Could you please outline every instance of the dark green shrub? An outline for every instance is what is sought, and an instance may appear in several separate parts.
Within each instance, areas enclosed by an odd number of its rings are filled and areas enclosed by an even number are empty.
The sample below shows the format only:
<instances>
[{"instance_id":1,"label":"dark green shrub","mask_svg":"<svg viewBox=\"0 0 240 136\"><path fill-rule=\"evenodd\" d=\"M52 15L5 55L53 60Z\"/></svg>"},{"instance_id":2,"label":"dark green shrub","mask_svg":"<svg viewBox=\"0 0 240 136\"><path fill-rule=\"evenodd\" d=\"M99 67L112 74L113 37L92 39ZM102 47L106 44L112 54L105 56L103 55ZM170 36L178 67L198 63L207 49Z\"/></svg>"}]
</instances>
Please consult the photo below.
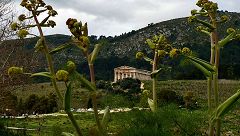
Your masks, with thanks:
<instances>
[{"instance_id":1,"label":"dark green shrub","mask_svg":"<svg viewBox=\"0 0 240 136\"><path fill-rule=\"evenodd\" d=\"M137 79L128 78L124 78L124 79L117 81L117 85L118 83L123 90L129 89L129 93L131 94L136 93L140 93L141 89L140 90L141 82L141 81Z\"/></svg>"},{"instance_id":2,"label":"dark green shrub","mask_svg":"<svg viewBox=\"0 0 240 136\"><path fill-rule=\"evenodd\" d=\"M10 115L14 115L16 114L16 110L15 110L17 105L18 99L18 97L11 92L9 91L1 90L0 99L0 115L2 112L2 114L6 113L4 114Z\"/></svg>"},{"instance_id":3,"label":"dark green shrub","mask_svg":"<svg viewBox=\"0 0 240 136\"><path fill-rule=\"evenodd\" d=\"M139 106L142 107L148 108L149 106L148 102L148 98L150 97L151 92L148 90L143 90L141 94L140 99Z\"/></svg>"},{"instance_id":4,"label":"dark green shrub","mask_svg":"<svg viewBox=\"0 0 240 136\"><path fill-rule=\"evenodd\" d=\"M31 113L33 111L33 107L39 102L39 97L35 94L33 94L28 97L27 98L25 101L24 106L24 110L25 108L27 112Z\"/></svg>"},{"instance_id":5,"label":"dark green shrub","mask_svg":"<svg viewBox=\"0 0 240 136\"><path fill-rule=\"evenodd\" d=\"M54 94L52 93L50 94L46 97L47 96L43 96L39 98L37 95L33 94L28 97L25 102L23 106L26 111L30 114L34 113L33 112L37 113L41 113L41 114L45 113L49 113L56 112L58 109L57 100L57 96Z\"/></svg>"},{"instance_id":6,"label":"dark green shrub","mask_svg":"<svg viewBox=\"0 0 240 136\"><path fill-rule=\"evenodd\" d=\"M184 103L182 96L178 95L175 91L167 90L161 90L159 91L157 97L158 95L158 102L161 104L171 103L175 103L179 105L183 105Z\"/></svg>"},{"instance_id":7,"label":"dark green shrub","mask_svg":"<svg viewBox=\"0 0 240 136\"><path fill-rule=\"evenodd\" d=\"M96 80L96 87L99 89L103 89L110 92L111 91L113 90L111 83L112 82L102 80L98 80L97 82Z\"/></svg>"},{"instance_id":8,"label":"dark green shrub","mask_svg":"<svg viewBox=\"0 0 240 136\"><path fill-rule=\"evenodd\" d=\"M184 107L186 107L188 109L194 109L198 108L197 101L194 97L194 93L190 91L189 91L185 93L183 98L184 102Z\"/></svg>"}]
</instances>

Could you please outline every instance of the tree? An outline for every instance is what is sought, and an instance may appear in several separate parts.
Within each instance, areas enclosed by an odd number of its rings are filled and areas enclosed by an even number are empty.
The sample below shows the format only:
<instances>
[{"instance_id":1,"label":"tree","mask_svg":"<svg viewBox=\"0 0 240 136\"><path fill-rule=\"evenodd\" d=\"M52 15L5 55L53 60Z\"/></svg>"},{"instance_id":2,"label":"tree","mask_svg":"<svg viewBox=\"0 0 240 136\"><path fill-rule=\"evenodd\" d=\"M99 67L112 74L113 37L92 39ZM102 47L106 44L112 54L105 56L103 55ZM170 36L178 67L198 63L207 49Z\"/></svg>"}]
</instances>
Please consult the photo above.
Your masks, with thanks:
<instances>
[{"instance_id":1,"label":"tree","mask_svg":"<svg viewBox=\"0 0 240 136\"><path fill-rule=\"evenodd\" d=\"M0 46L2 42L2 41L8 39L13 36L13 31L10 30L10 27L9 27L13 20L12 3L12 1L10 0L1 0L0 3Z\"/></svg>"}]
</instances>

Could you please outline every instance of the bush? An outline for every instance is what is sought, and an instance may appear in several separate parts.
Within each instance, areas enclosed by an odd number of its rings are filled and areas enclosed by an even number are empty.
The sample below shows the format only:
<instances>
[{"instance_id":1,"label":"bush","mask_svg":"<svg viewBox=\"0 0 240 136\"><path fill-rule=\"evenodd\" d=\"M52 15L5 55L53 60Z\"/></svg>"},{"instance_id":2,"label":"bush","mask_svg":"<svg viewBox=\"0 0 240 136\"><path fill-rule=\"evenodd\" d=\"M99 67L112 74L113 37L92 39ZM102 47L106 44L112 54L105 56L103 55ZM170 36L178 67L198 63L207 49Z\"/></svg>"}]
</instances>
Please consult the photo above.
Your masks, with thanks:
<instances>
[{"instance_id":1,"label":"bush","mask_svg":"<svg viewBox=\"0 0 240 136\"><path fill-rule=\"evenodd\" d=\"M26 100L24 104L24 109L29 113L31 113L33 111L33 107L39 102L39 97L35 94L33 94L29 96Z\"/></svg>"},{"instance_id":2,"label":"bush","mask_svg":"<svg viewBox=\"0 0 240 136\"><path fill-rule=\"evenodd\" d=\"M184 102L184 107L186 107L188 109L194 109L198 108L197 101L194 97L194 95L192 91L189 91L185 93L183 98Z\"/></svg>"},{"instance_id":3,"label":"bush","mask_svg":"<svg viewBox=\"0 0 240 136\"><path fill-rule=\"evenodd\" d=\"M110 81L109 81L100 80L96 81L96 87L99 89L103 89L110 92L111 91L113 90L112 86Z\"/></svg>"},{"instance_id":4,"label":"bush","mask_svg":"<svg viewBox=\"0 0 240 136\"><path fill-rule=\"evenodd\" d=\"M8 115L15 115L16 113L16 106L18 101L17 98L18 100L17 95L16 97L13 93L12 95L12 92L3 90L3 92L1 89L0 100L0 113L4 114L4 113Z\"/></svg>"},{"instance_id":5,"label":"bush","mask_svg":"<svg viewBox=\"0 0 240 136\"><path fill-rule=\"evenodd\" d=\"M141 82L141 81L137 79L127 78L123 78L125 79L119 80L115 83L113 85L113 89L115 93L117 93L129 95L135 95L141 93L141 88L140 90Z\"/></svg>"},{"instance_id":6,"label":"bush","mask_svg":"<svg viewBox=\"0 0 240 136\"><path fill-rule=\"evenodd\" d=\"M149 107L148 100L149 96L150 98L150 91L148 90L143 90L143 92L141 94L140 99L139 106L142 107L148 108Z\"/></svg>"},{"instance_id":7,"label":"bush","mask_svg":"<svg viewBox=\"0 0 240 136\"><path fill-rule=\"evenodd\" d=\"M39 97L37 95L33 94L28 97L25 102L23 106L26 111L30 114L34 112L37 113L41 113L41 114L45 113L49 113L56 112L58 110L57 99L56 95L52 93L50 94L46 97L45 96Z\"/></svg>"},{"instance_id":8,"label":"bush","mask_svg":"<svg viewBox=\"0 0 240 136\"><path fill-rule=\"evenodd\" d=\"M174 103L179 105L183 105L184 104L183 97L179 95L174 91L168 90L160 90L157 95L158 99L158 103L163 104L170 103Z\"/></svg>"}]
</instances>

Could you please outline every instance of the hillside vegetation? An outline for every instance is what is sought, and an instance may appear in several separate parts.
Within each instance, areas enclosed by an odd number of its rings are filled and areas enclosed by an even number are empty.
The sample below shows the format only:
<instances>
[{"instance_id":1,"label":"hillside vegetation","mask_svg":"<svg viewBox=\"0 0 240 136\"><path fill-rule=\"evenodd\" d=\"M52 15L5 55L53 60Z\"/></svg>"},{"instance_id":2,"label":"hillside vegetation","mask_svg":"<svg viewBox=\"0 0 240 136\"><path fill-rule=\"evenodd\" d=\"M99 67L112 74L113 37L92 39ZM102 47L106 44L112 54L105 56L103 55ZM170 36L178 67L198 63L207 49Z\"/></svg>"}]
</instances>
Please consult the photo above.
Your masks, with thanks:
<instances>
[{"instance_id":1,"label":"hillside vegetation","mask_svg":"<svg viewBox=\"0 0 240 136\"><path fill-rule=\"evenodd\" d=\"M205 35L200 33L196 30L194 25L190 25L187 21L187 18L178 18L154 24L152 23L141 29L122 34L122 35L113 37L109 36L109 37L102 36L98 37L93 35L90 38L92 44L100 42L105 44L95 64L95 69L97 69L96 79L113 80L113 68L123 65L127 65L144 69L150 69L146 62L142 61L136 61L135 56L136 52L141 50L149 54L150 50L145 43L145 40L153 35L161 33L165 35L171 44L177 48L188 47L194 51L199 58L205 59L209 58L210 52L210 39ZM36 38L31 38L24 40L19 40L5 41L0 48L3 56L0 61L1 65L13 48L16 48L9 61L9 64L26 67L26 65L32 65L31 67L27 67L29 71L42 71L47 66L45 66L42 58L45 56L41 56L37 53L31 53L34 49L35 44L37 40ZM233 41L225 46L225 48L221 53L220 75L218 77L226 79L240 79L240 59L238 54L240 51L240 41ZM202 74L191 66L187 65L183 66L178 64L184 64L177 60L163 63L172 67L171 72L164 72L160 75L162 79L201 79L203 78ZM82 73L88 73L87 67L82 67L88 64L81 54L81 53L74 45L73 47L56 54L54 63L59 67L64 67L64 61L71 60L75 61L78 65L78 70ZM240 13L224 12L220 11L219 14L225 14L229 17L229 21L219 26L219 35L221 39L226 34L225 29L230 27L235 28L240 28ZM52 48L68 42L70 41L71 37L66 35L61 35L51 35L46 37L48 43ZM16 61L19 56L28 58L24 64Z\"/></svg>"}]
</instances>

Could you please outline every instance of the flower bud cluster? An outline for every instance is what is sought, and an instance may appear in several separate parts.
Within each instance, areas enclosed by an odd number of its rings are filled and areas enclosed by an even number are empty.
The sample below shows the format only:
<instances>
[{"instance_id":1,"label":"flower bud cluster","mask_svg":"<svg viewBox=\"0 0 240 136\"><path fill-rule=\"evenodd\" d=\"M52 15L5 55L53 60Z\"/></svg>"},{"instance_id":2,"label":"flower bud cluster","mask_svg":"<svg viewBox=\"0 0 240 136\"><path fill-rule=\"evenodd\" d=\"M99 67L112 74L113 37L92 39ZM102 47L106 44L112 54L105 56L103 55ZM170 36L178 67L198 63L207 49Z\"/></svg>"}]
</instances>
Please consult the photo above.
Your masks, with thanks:
<instances>
[{"instance_id":1,"label":"flower bud cluster","mask_svg":"<svg viewBox=\"0 0 240 136\"><path fill-rule=\"evenodd\" d=\"M17 30L20 28L19 24L15 22L13 22L10 26L12 30L16 31Z\"/></svg>"},{"instance_id":2,"label":"flower bud cluster","mask_svg":"<svg viewBox=\"0 0 240 136\"><path fill-rule=\"evenodd\" d=\"M19 74L23 74L23 68L17 67L10 67L8 70L8 75L10 76Z\"/></svg>"},{"instance_id":3,"label":"flower bud cluster","mask_svg":"<svg viewBox=\"0 0 240 136\"><path fill-rule=\"evenodd\" d=\"M228 34L230 34L236 31L234 30L236 29L230 28L228 28L227 31Z\"/></svg>"},{"instance_id":4,"label":"flower bud cluster","mask_svg":"<svg viewBox=\"0 0 240 136\"><path fill-rule=\"evenodd\" d=\"M53 17L57 15L58 14L57 11L53 10L51 6L51 8L49 8L49 4L47 8L46 6L47 9L52 9L48 11L48 14Z\"/></svg>"},{"instance_id":5,"label":"flower bud cluster","mask_svg":"<svg viewBox=\"0 0 240 136\"><path fill-rule=\"evenodd\" d=\"M144 57L144 53L142 52L137 52L136 55L136 59L142 59Z\"/></svg>"},{"instance_id":6,"label":"flower bud cluster","mask_svg":"<svg viewBox=\"0 0 240 136\"><path fill-rule=\"evenodd\" d=\"M71 73L72 71L76 70L76 66L74 62L72 61L68 61L67 64L67 71Z\"/></svg>"},{"instance_id":7,"label":"flower bud cluster","mask_svg":"<svg viewBox=\"0 0 240 136\"><path fill-rule=\"evenodd\" d=\"M19 21L24 21L26 19L26 15L25 14L21 14L18 18Z\"/></svg>"},{"instance_id":8,"label":"flower bud cluster","mask_svg":"<svg viewBox=\"0 0 240 136\"><path fill-rule=\"evenodd\" d=\"M218 10L218 6L217 3L211 2L213 1L205 0L200 0L195 4L198 6L202 8L202 10L204 10L208 12L209 13L214 13Z\"/></svg>"},{"instance_id":9,"label":"flower bud cluster","mask_svg":"<svg viewBox=\"0 0 240 136\"><path fill-rule=\"evenodd\" d=\"M27 10L32 11L35 9L37 8L35 7L44 7L46 4L42 1L44 0L22 0L21 4L19 4L27 9Z\"/></svg>"},{"instance_id":10,"label":"flower bud cluster","mask_svg":"<svg viewBox=\"0 0 240 136\"><path fill-rule=\"evenodd\" d=\"M236 34L235 38L236 40L240 40L240 34Z\"/></svg>"},{"instance_id":11,"label":"flower bud cluster","mask_svg":"<svg viewBox=\"0 0 240 136\"><path fill-rule=\"evenodd\" d=\"M56 74L56 79L60 81L64 81L64 82L68 81L68 77L69 73L67 71L63 70L58 70Z\"/></svg>"},{"instance_id":12,"label":"flower bud cluster","mask_svg":"<svg viewBox=\"0 0 240 136\"><path fill-rule=\"evenodd\" d=\"M55 21L51 20L50 19L47 23L48 26L53 28L53 27L57 26L56 25Z\"/></svg>"},{"instance_id":13,"label":"flower bud cluster","mask_svg":"<svg viewBox=\"0 0 240 136\"><path fill-rule=\"evenodd\" d=\"M178 56L181 52L181 50L175 48L173 49L169 52L169 56L170 58L174 58Z\"/></svg>"},{"instance_id":14,"label":"flower bud cluster","mask_svg":"<svg viewBox=\"0 0 240 136\"><path fill-rule=\"evenodd\" d=\"M197 19L196 16L191 16L188 18L188 22L191 23L192 23Z\"/></svg>"},{"instance_id":15,"label":"flower bud cluster","mask_svg":"<svg viewBox=\"0 0 240 136\"><path fill-rule=\"evenodd\" d=\"M221 22L223 22L223 23L229 20L229 17L225 15L221 16Z\"/></svg>"},{"instance_id":16,"label":"flower bud cluster","mask_svg":"<svg viewBox=\"0 0 240 136\"><path fill-rule=\"evenodd\" d=\"M185 55L191 55L191 53L192 53L190 49L186 47L184 47L181 51L182 54Z\"/></svg>"},{"instance_id":17,"label":"flower bud cluster","mask_svg":"<svg viewBox=\"0 0 240 136\"><path fill-rule=\"evenodd\" d=\"M53 17L57 15L57 12L54 10L53 10L52 6L48 5L47 5L42 1L44 0L22 0L21 4L20 4L21 6L26 8L27 10L31 11L32 15L32 16L27 17L25 14L21 14L18 18L19 21L23 21L26 20L31 19L35 16L39 16L41 12L42 13L46 11L48 11L48 15L50 15L41 21L43 22L39 22L39 24L32 25L28 25L22 26L21 24L23 23L19 23L15 22L11 24L11 29L15 31L20 30L17 33L17 34L20 38L24 38L29 34L28 29L35 26L39 25L43 27L52 27L52 28L56 26L56 23L52 20L48 20L50 16L54 16Z\"/></svg>"},{"instance_id":18,"label":"flower bud cluster","mask_svg":"<svg viewBox=\"0 0 240 136\"><path fill-rule=\"evenodd\" d=\"M20 29L17 34L19 38L23 39L24 38L30 33L25 29Z\"/></svg>"},{"instance_id":19,"label":"flower bud cluster","mask_svg":"<svg viewBox=\"0 0 240 136\"><path fill-rule=\"evenodd\" d=\"M81 21L79 22L78 23L77 19L69 18L66 22L66 24L68 27L70 31L77 40L78 40L79 44L78 46L81 48L86 49L84 50L88 49L88 48L90 44L90 42L88 36L88 27L86 22L83 26Z\"/></svg>"}]
</instances>

